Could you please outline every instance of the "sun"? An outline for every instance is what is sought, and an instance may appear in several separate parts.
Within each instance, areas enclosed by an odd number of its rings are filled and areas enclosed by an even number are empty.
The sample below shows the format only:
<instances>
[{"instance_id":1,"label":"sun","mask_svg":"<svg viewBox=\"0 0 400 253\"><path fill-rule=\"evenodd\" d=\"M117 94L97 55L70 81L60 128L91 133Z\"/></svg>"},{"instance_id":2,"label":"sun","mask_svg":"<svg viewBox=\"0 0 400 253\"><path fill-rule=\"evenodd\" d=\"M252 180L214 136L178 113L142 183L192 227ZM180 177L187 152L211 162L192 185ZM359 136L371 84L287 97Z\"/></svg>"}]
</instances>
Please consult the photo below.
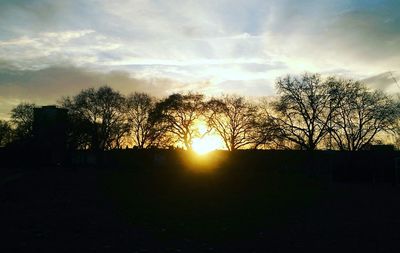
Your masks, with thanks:
<instances>
[{"instance_id":1,"label":"sun","mask_svg":"<svg viewBox=\"0 0 400 253\"><path fill-rule=\"evenodd\" d=\"M224 143L221 137L214 132L210 130L207 124L204 120L199 120L196 122L196 126L198 133L201 137L195 138L192 141L192 147L193 151L200 155L202 155L218 149L226 149L223 147L225 147Z\"/></svg>"},{"instance_id":2,"label":"sun","mask_svg":"<svg viewBox=\"0 0 400 253\"><path fill-rule=\"evenodd\" d=\"M207 135L201 138L197 138L193 139L192 146L193 150L198 154L202 155L215 150L223 148L223 144L219 136L215 135Z\"/></svg>"}]
</instances>

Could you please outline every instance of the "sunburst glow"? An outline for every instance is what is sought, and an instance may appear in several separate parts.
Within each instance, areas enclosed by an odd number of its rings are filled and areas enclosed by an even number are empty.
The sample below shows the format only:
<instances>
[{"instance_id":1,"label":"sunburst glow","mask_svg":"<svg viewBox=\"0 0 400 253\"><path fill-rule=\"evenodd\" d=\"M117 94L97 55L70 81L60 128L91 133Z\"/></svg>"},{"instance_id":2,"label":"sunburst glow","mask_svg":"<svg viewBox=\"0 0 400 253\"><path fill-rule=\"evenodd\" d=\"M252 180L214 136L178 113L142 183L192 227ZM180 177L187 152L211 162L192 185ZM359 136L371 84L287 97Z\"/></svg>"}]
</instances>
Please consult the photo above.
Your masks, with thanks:
<instances>
[{"instance_id":1,"label":"sunburst glow","mask_svg":"<svg viewBox=\"0 0 400 253\"><path fill-rule=\"evenodd\" d=\"M224 148L223 147L223 143L220 137L216 135L207 135L201 138L196 138L193 140L192 147L195 152L199 154L205 154L211 151Z\"/></svg>"}]
</instances>

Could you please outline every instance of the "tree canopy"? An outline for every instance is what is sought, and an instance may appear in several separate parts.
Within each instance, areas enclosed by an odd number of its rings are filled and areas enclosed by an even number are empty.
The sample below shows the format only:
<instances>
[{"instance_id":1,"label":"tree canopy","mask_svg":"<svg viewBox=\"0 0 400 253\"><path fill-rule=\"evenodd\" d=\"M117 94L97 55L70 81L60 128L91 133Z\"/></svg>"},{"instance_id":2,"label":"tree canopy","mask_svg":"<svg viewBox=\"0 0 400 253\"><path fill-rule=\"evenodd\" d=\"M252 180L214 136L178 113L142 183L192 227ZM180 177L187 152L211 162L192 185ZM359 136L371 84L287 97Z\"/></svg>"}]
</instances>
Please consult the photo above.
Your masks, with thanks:
<instances>
[{"instance_id":1,"label":"tree canopy","mask_svg":"<svg viewBox=\"0 0 400 253\"><path fill-rule=\"evenodd\" d=\"M33 127L34 113L34 109L36 105L32 103L21 103L11 110L11 122L14 127L14 135L16 139L21 139L19 140L30 138L32 135Z\"/></svg>"},{"instance_id":2,"label":"tree canopy","mask_svg":"<svg viewBox=\"0 0 400 253\"><path fill-rule=\"evenodd\" d=\"M230 150L251 148L290 149L315 150L324 148L355 151L364 149L384 135L399 136L400 103L383 92L369 89L361 82L350 79L344 79L333 76L325 78L318 74L305 73L297 76L287 76L276 80L277 95L271 100L264 100L260 103L238 95L224 95L219 97L207 98L201 93L176 93L161 99L155 98L146 93L137 92L126 96L107 86L85 89L74 96L62 98L60 105L68 110L69 117L68 140L68 149L80 149L105 150L125 147L150 148L182 147L188 150L193 149L193 140L197 142L208 134L214 142L216 136L221 145ZM12 109L10 122L0 121L0 147L18 139L22 143L32 138L35 104L22 103Z\"/></svg>"},{"instance_id":3,"label":"tree canopy","mask_svg":"<svg viewBox=\"0 0 400 253\"><path fill-rule=\"evenodd\" d=\"M61 101L61 105L69 110L70 115L76 125L73 124L73 129L78 129L77 134L83 138L88 138L83 142L92 149L98 150L102 150L121 147L122 143L121 142L122 137L129 131L125 116L126 109L124 97L118 92L107 86L104 86L97 89L90 88L82 91L74 97L66 97Z\"/></svg>"},{"instance_id":4,"label":"tree canopy","mask_svg":"<svg viewBox=\"0 0 400 253\"><path fill-rule=\"evenodd\" d=\"M209 112L207 119L208 126L214 129L222 138L227 149L231 151L245 147L253 143L252 134L254 131L256 115L256 107L247 101L243 97L237 96L227 96L227 95L220 99L216 98L211 99L207 104L207 108Z\"/></svg>"},{"instance_id":5,"label":"tree canopy","mask_svg":"<svg viewBox=\"0 0 400 253\"><path fill-rule=\"evenodd\" d=\"M189 93L187 94L173 94L166 98L160 101L156 104L153 116L155 121L165 124L167 131L174 136L177 142L181 142L187 150L192 149L192 142L194 138L200 136L196 123L202 116L204 112L204 102L203 104L204 95L195 93Z\"/></svg>"}]
</instances>

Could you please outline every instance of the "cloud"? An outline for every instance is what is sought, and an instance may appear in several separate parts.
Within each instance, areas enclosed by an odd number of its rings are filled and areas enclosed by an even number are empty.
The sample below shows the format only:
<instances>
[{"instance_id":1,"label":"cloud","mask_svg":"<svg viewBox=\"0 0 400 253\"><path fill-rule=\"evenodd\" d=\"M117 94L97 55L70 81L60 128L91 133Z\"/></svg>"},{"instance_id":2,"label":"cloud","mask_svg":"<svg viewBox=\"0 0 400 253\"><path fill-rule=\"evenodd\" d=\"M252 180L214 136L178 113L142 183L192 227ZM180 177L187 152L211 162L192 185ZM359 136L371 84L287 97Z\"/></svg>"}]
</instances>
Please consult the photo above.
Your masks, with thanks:
<instances>
[{"instance_id":1,"label":"cloud","mask_svg":"<svg viewBox=\"0 0 400 253\"><path fill-rule=\"evenodd\" d=\"M27 101L36 103L40 105L53 104L63 96L71 96L76 94L83 89L91 87L99 87L103 85L108 85L124 94L126 94L137 91L146 92L152 95L161 97L168 95L173 92L180 92L192 90L202 91L209 88L210 84L206 82L192 83L183 83L172 79L162 78L137 78L124 71L119 71L101 72L74 66L55 66L38 70L22 70L16 69L4 63L0 65L0 118L8 118L8 114L12 107L21 102Z\"/></svg>"},{"instance_id":2,"label":"cloud","mask_svg":"<svg viewBox=\"0 0 400 253\"><path fill-rule=\"evenodd\" d=\"M2 0L0 4L0 38L5 39L14 37L19 34L31 35L39 32L50 31L62 27L65 20L66 14L71 7L68 1L62 0L57 1L47 0Z\"/></svg>"},{"instance_id":3,"label":"cloud","mask_svg":"<svg viewBox=\"0 0 400 253\"><path fill-rule=\"evenodd\" d=\"M137 89L160 95L170 92L197 89L214 95L222 91L251 95L271 95L276 78L286 74L297 74L306 71L340 75L345 77L364 79L374 87L390 91L393 86L385 73L400 70L400 2L396 0L379 0L375 1L353 0L324 1L318 0L207 0L201 1L115 0L111 1L95 0L2 0L0 6L0 96L11 103L32 97L37 102L53 101L61 95L74 94L83 88L107 83L124 92Z\"/></svg>"},{"instance_id":4,"label":"cloud","mask_svg":"<svg viewBox=\"0 0 400 253\"><path fill-rule=\"evenodd\" d=\"M400 93L400 77L399 73L393 72L385 72L362 80L362 82L366 84L370 88L379 90L384 91L391 94Z\"/></svg>"},{"instance_id":5,"label":"cloud","mask_svg":"<svg viewBox=\"0 0 400 253\"><path fill-rule=\"evenodd\" d=\"M256 79L254 80L246 81L234 80L230 80L222 82L219 86L219 93L217 93L217 95L229 93L231 93L243 96L244 95L250 97L254 97L258 98L262 96L270 96L274 94L274 88L269 84L271 83L263 79ZM260 90L264 91L261 95ZM246 92L242 91L246 90ZM230 91L228 92L225 91Z\"/></svg>"},{"instance_id":6,"label":"cloud","mask_svg":"<svg viewBox=\"0 0 400 253\"><path fill-rule=\"evenodd\" d=\"M352 72L354 76L370 76L390 70L396 70L400 69L400 30L400 19L399 15L400 3L394 0L372 1L368 2L362 1L314 1L308 0L301 6L291 1L284 1L276 11L275 16L266 27L266 43L277 58L288 64L290 70L328 71L336 69L341 67Z\"/></svg>"},{"instance_id":7,"label":"cloud","mask_svg":"<svg viewBox=\"0 0 400 253\"><path fill-rule=\"evenodd\" d=\"M119 44L111 39L99 34L92 30L73 30L69 31L40 33L35 36L23 36L12 39L0 41L0 58L9 61L23 69L37 69L68 62L74 62L81 65L100 62L104 59L100 55L118 48Z\"/></svg>"},{"instance_id":8,"label":"cloud","mask_svg":"<svg viewBox=\"0 0 400 253\"><path fill-rule=\"evenodd\" d=\"M201 1L203 3L174 1L157 5L156 2L128 1L124 4L113 2L115 6L104 5L117 17L134 25L136 30L145 31L142 40L149 42L150 52L146 51L147 47L139 46L143 58L189 61L206 58L207 59L228 60L236 58L259 58L269 61L282 62L287 65L286 72L306 71L325 72L334 71L340 68L355 77L365 77L393 69L399 69L399 19L398 10L400 9L398 1L392 0L368 2L360 1L326 1L308 0L299 2L294 0L274 1ZM132 15L132 5L138 5L138 15ZM130 36L129 40L136 40Z\"/></svg>"}]
</instances>

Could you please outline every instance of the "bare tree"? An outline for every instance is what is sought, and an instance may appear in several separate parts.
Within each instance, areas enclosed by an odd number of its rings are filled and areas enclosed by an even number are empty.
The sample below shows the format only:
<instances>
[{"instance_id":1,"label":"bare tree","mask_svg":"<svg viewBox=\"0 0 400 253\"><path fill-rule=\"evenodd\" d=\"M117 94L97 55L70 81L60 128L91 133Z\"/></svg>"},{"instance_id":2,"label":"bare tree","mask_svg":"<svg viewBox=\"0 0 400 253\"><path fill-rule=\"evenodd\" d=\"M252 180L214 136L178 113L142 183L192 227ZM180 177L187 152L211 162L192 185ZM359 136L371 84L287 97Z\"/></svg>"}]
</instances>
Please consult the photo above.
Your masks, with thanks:
<instances>
[{"instance_id":1,"label":"bare tree","mask_svg":"<svg viewBox=\"0 0 400 253\"><path fill-rule=\"evenodd\" d=\"M16 139L23 139L30 138L32 135L33 127L34 113L34 109L36 105L32 103L21 103L11 110L11 122L14 128L14 134Z\"/></svg>"},{"instance_id":2,"label":"bare tree","mask_svg":"<svg viewBox=\"0 0 400 253\"><path fill-rule=\"evenodd\" d=\"M256 149L260 148L263 149L278 149L287 148L284 142L284 138L281 137L280 127L277 122L272 115L271 109L272 110L270 101L263 99L257 107L257 111L256 116L254 122L254 127L251 132L251 136L253 140L253 148Z\"/></svg>"},{"instance_id":3,"label":"bare tree","mask_svg":"<svg viewBox=\"0 0 400 253\"><path fill-rule=\"evenodd\" d=\"M154 146L164 146L160 143L166 138L163 138L167 128L165 124L163 126L162 122L158 122L155 118L153 112L155 108L155 99L147 94L145 93L135 93L127 96L127 119L130 126L131 134L138 148L146 148Z\"/></svg>"},{"instance_id":4,"label":"bare tree","mask_svg":"<svg viewBox=\"0 0 400 253\"><path fill-rule=\"evenodd\" d=\"M272 104L275 112L274 120L280 127L280 135L285 139L298 145L301 149L310 150L315 150L328 131L328 125L334 112L338 107L340 98L337 94L337 84L332 77L324 80L317 74L310 74L306 73L299 77L288 76L277 81L276 87L280 96L278 101Z\"/></svg>"},{"instance_id":5,"label":"bare tree","mask_svg":"<svg viewBox=\"0 0 400 253\"><path fill-rule=\"evenodd\" d=\"M244 97L236 96L230 96L226 95L221 99L211 99L207 104L208 111L209 113L207 117L207 124L217 132L222 138L227 149L231 151L239 149L254 143L254 139L252 135L254 128L256 111L256 107L249 102L245 101Z\"/></svg>"},{"instance_id":6,"label":"bare tree","mask_svg":"<svg viewBox=\"0 0 400 253\"><path fill-rule=\"evenodd\" d=\"M80 136L85 136L91 139L88 142L90 148L102 150L121 147L122 143L121 142L122 138L129 130L125 117L125 111L126 109L124 97L118 92L107 86L103 86L96 90L92 88L82 90L77 96L64 98L61 102L62 106L68 109L72 120L78 123L78 126L82 126L84 131Z\"/></svg>"},{"instance_id":7,"label":"bare tree","mask_svg":"<svg viewBox=\"0 0 400 253\"><path fill-rule=\"evenodd\" d=\"M172 134L176 141L177 142L181 142L187 150L192 150L192 140L200 135L195 123L200 119L203 114L204 109L203 98L202 94L187 93L189 94L173 94L156 104L152 117L153 122L162 125L166 132Z\"/></svg>"},{"instance_id":8,"label":"bare tree","mask_svg":"<svg viewBox=\"0 0 400 253\"><path fill-rule=\"evenodd\" d=\"M397 104L391 99L380 91L370 91L362 83L351 80L339 80L341 95L343 99L335 114L332 118L332 130L331 134L337 146L341 150L349 150L354 151L362 149L373 141L376 135L381 132L391 130L399 116Z\"/></svg>"}]
</instances>

